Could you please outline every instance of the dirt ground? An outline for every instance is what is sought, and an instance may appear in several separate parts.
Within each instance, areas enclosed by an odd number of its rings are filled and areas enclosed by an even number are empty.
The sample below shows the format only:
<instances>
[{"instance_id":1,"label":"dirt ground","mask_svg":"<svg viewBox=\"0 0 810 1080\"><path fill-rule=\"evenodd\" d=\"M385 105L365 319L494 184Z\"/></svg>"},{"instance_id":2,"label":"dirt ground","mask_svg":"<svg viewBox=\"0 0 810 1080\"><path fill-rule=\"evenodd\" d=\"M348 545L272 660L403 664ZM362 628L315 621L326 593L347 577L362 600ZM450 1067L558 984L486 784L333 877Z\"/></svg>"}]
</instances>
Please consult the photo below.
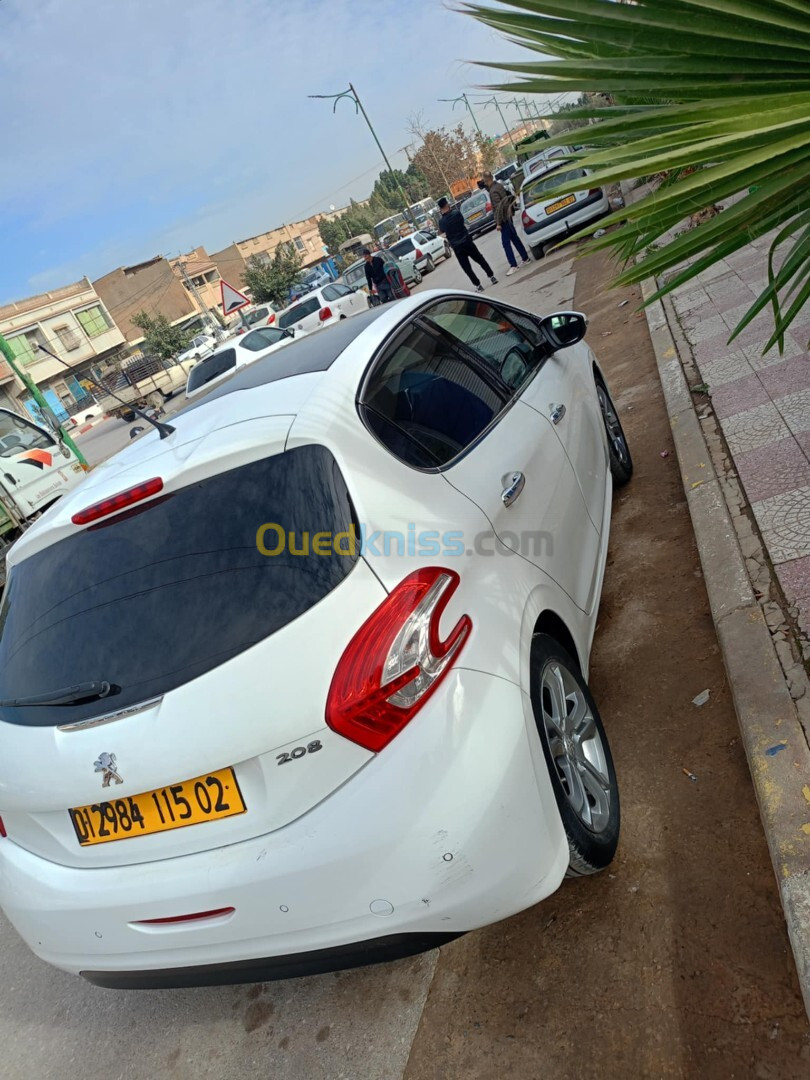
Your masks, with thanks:
<instances>
[{"instance_id":1,"label":"dirt ground","mask_svg":"<svg viewBox=\"0 0 810 1080\"><path fill-rule=\"evenodd\" d=\"M609 559L591 673L591 685L608 729L621 787L623 826L619 852L611 871L591 879L567 881L554 897L517 917L463 937L442 950L405 1075L408 1080L613 1077L796 1078L810 1076L810 1038L768 854L709 609L645 319L637 310L638 289L606 290L610 269L603 254L578 261L575 306L590 315L589 335L619 408L635 461L632 484L616 494ZM708 687L710 702L698 709L691 699Z\"/></svg>"}]
</instances>

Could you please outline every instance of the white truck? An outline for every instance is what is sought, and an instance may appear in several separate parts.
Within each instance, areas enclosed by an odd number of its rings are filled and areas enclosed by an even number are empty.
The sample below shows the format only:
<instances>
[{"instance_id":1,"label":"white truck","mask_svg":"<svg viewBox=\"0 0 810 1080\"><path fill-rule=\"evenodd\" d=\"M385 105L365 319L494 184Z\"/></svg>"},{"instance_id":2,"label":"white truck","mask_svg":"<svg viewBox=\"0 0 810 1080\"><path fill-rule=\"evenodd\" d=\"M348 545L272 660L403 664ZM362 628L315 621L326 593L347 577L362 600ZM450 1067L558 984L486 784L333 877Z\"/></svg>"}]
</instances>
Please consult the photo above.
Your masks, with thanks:
<instances>
[{"instance_id":1,"label":"white truck","mask_svg":"<svg viewBox=\"0 0 810 1080\"><path fill-rule=\"evenodd\" d=\"M136 418L132 406L142 409L146 407L161 408L169 398L185 388L189 372L196 362L195 358L166 364L155 358L140 357L123 362L121 366L109 369L102 377L102 383L111 393L102 396L99 391L99 402L105 413L130 421Z\"/></svg>"}]
</instances>

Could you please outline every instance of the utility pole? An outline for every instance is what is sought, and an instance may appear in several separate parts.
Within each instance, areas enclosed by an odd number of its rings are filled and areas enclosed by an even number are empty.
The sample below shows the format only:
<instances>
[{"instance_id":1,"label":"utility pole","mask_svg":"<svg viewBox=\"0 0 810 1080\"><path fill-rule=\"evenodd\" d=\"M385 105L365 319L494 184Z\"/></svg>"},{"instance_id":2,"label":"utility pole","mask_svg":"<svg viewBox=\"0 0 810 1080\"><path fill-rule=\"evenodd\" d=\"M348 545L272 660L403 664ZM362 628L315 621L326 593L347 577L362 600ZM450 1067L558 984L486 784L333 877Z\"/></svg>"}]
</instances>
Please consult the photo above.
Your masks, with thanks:
<instances>
[{"instance_id":1,"label":"utility pole","mask_svg":"<svg viewBox=\"0 0 810 1080\"><path fill-rule=\"evenodd\" d=\"M332 95L307 95L312 99L324 99L333 100L333 115L339 100L346 98L354 104L356 111L361 113L371 133L385 163L387 169L393 179L401 199L405 216L410 219L412 225L416 228L416 220L409 208L408 199L386 155L361 101L352 83L350 83L348 90Z\"/></svg>"},{"instance_id":2,"label":"utility pole","mask_svg":"<svg viewBox=\"0 0 810 1080\"><path fill-rule=\"evenodd\" d=\"M0 351L15 375L26 388L45 416L54 414L50 406L31 376L17 367L15 356L10 346L0 333ZM81 464L87 469L87 462L84 456L72 439L59 423L58 430L61 437L61 441L71 449ZM62 361L68 369L72 371L71 366Z\"/></svg>"},{"instance_id":3,"label":"utility pole","mask_svg":"<svg viewBox=\"0 0 810 1080\"><path fill-rule=\"evenodd\" d=\"M213 314L208 306L203 300L196 286L188 275L185 262L180 258L177 265L181 272L185 284L188 289L194 296L197 301L198 305L209 317L213 325L215 337L219 341L221 338L221 328L219 322Z\"/></svg>"},{"instance_id":4,"label":"utility pole","mask_svg":"<svg viewBox=\"0 0 810 1080\"><path fill-rule=\"evenodd\" d=\"M485 107L490 104L494 105L497 111L511 145L514 154L516 154L517 150L513 139L510 126L507 122L502 112L499 101L494 96L480 103Z\"/></svg>"},{"instance_id":5,"label":"utility pole","mask_svg":"<svg viewBox=\"0 0 810 1080\"><path fill-rule=\"evenodd\" d=\"M469 113L479 136L483 139L484 137L466 93L463 93L455 99L438 99L438 101L452 103L453 110L458 102L463 102Z\"/></svg>"}]
</instances>

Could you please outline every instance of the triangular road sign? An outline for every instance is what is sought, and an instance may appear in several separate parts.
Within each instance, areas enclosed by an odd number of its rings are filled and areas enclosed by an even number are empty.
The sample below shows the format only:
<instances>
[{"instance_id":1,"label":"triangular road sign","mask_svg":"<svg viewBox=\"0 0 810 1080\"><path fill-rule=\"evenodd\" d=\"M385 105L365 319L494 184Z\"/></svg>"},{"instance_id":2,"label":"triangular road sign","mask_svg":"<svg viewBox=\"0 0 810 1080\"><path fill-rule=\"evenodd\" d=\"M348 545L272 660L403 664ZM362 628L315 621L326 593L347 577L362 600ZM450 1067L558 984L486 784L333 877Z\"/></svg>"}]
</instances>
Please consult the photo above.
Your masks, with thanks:
<instances>
[{"instance_id":1,"label":"triangular road sign","mask_svg":"<svg viewBox=\"0 0 810 1080\"><path fill-rule=\"evenodd\" d=\"M221 303L225 317L247 305L250 303L249 298L221 279L220 283L221 287Z\"/></svg>"}]
</instances>

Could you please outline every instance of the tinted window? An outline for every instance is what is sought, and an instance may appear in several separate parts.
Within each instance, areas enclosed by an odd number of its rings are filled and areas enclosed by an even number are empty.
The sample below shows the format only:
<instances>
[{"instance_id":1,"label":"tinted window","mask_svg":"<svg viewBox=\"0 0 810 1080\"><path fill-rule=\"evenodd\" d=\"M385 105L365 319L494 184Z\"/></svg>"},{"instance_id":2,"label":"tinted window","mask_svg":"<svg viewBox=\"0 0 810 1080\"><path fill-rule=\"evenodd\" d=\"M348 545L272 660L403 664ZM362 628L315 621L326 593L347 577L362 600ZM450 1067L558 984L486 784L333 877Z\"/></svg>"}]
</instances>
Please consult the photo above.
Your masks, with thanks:
<instances>
[{"instance_id":1,"label":"tinted window","mask_svg":"<svg viewBox=\"0 0 810 1080\"><path fill-rule=\"evenodd\" d=\"M320 306L320 302L317 297L313 297L293 306L286 312L279 317L278 324L282 329L286 329L301 320L319 310Z\"/></svg>"},{"instance_id":2,"label":"tinted window","mask_svg":"<svg viewBox=\"0 0 810 1080\"><path fill-rule=\"evenodd\" d=\"M391 246L390 250L397 258L401 258L414 250L414 246L411 238L407 238Z\"/></svg>"},{"instance_id":3,"label":"tinted window","mask_svg":"<svg viewBox=\"0 0 810 1080\"><path fill-rule=\"evenodd\" d=\"M453 459L483 432L505 405L509 395L495 374L473 354L458 346L434 321L418 319L372 372L362 392L361 409L365 422L390 451L408 464L423 467L441 466Z\"/></svg>"},{"instance_id":4,"label":"tinted window","mask_svg":"<svg viewBox=\"0 0 810 1080\"><path fill-rule=\"evenodd\" d=\"M259 553L256 533L262 523L276 523L301 546L304 533L346 533L354 519L347 490L333 457L321 446L305 446L231 470L189 486L132 512L77 532L11 568L0 614L0 700L31 696L89 681L106 680L122 688L101 702L60 707L0 708L0 720L32 726L63 724L126 707L175 688L215 668L291 622L323 598L349 574L355 562L348 535L338 541L339 553L291 555L288 548L274 556ZM265 538L266 549L273 550L279 541L272 531Z\"/></svg>"},{"instance_id":5,"label":"tinted window","mask_svg":"<svg viewBox=\"0 0 810 1080\"><path fill-rule=\"evenodd\" d=\"M6 411L0 411L0 457L10 457L30 449L47 449L55 446L55 440L35 425L18 416Z\"/></svg>"},{"instance_id":6,"label":"tinted window","mask_svg":"<svg viewBox=\"0 0 810 1080\"><path fill-rule=\"evenodd\" d=\"M525 206L529 207L539 202L546 200L546 193L569 182L581 179L586 175L586 170L582 168L567 170L553 170L524 187L522 192Z\"/></svg>"},{"instance_id":7,"label":"tinted window","mask_svg":"<svg viewBox=\"0 0 810 1080\"><path fill-rule=\"evenodd\" d=\"M330 285L323 288L322 293L323 299L327 301L333 301L337 299L342 295L338 290L337 285Z\"/></svg>"},{"instance_id":8,"label":"tinted window","mask_svg":"<svg viewBox=\"0 0 810 1080\"><path fill-rule=\"evenodd\" d=\"M352 290L348 288L342 283L336 283L330 287L334 290L338 297L343 297L352 295Z\"/></svg>"},{"instance_id":9,"label":"tinted window","mask_svg":"<svg viewBox=\"0 0 810 1080\"><path fill-rule=\"evenodd\" d=\"M488 200L488 196L486 192L482 192L472 196L463 203L462 211L465 215L470 212L474 212L483 208Z\"/></svg>"},{"instance_id":10,"label":"tinted window","mask_svg":"<svg viewBox=\"0 0 810 1080\"><path fill-rule=\"evenodd\" d=\"M187 385L187 392L198 389L236 366L236 353L234 349L230 348L214 354L196 363L189 373Z\"/></svg>"},{"instance_id":11,"label":"tinted window","mask_svg":"<svg viewBox=\"0 0 810 1080\"><path fill-rule=\"evenodd\" d=\"M286 333L282 330L277 328L263 328L251 332L242 337L240 343L240 347L255 352L257 352L276 344L287 337Z\"/></svg>"},{"instance_id":12,"label":"tinted window","mask_svg":"<svg viewBox=\"0 0 810 1080\"><path fill-rule=\"evenodd\" d=\"M267 308L259 308L249 313L245 317L249 325L253 325L255 323L267 318L271 311Z\"/></svg>"},{"instance_id":13,"label":"tinted window","mask_svg":"<svg viewBox=\"0 0 810 1080\"><path fill-rule=\"evenodd\" d=\"M516 391L547 353L538 347L539 335L528 339L503 309L479 300L460 297L438 303L431 308L425 317L438 326L454 340L472 350L499 375L507 387Z\"/></svg>"}]
</instances>

